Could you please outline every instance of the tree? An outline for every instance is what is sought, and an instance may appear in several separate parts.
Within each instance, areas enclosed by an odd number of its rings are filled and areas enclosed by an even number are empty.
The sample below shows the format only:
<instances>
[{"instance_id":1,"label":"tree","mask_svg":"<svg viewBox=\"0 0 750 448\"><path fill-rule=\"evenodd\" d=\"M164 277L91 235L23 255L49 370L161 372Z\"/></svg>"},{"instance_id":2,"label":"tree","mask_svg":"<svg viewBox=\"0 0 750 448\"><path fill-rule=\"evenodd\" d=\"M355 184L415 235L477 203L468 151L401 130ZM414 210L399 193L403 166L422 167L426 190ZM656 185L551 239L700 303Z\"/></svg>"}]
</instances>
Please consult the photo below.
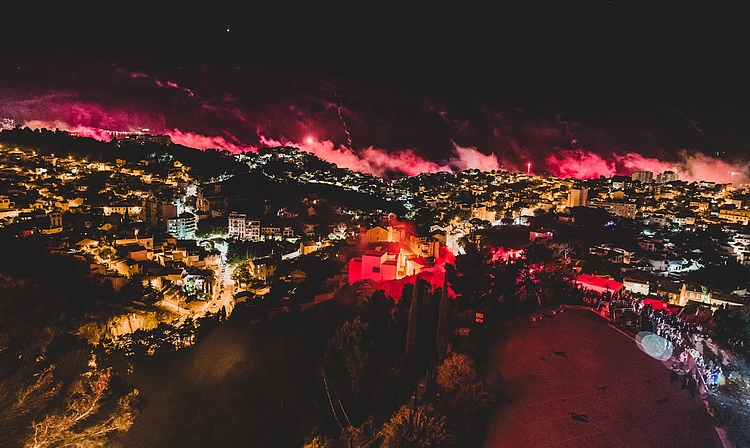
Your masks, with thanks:
<instances>
[{"instance_id":1,"label":"tree","mask_svg":"<svg viewBox=\"0 0 750 448\"><path fill-rule=\"evenodd\" d=\"M518 288L517 293L518 300L524 304L527 311L533 308L554 305L553 299L560 301L571 293L573 285L570 281L572 274L568 265L559 260L559 256L564 256L564 250L556 251L544 244L535 243L530 245L526 248L526 257L518 267L517 277L515 282Z\"/></svg>"},{"instance_id":2,"label":"tree","mask_svg":"<svg viewBox=\"0 0 750 448\"><path fill-rule=\"evenodd\" d=\"M108 396L111 373L110 368L96 373L88 373L83 375L73 384L66 400L64 409L56 413L47 414L43 420L32 425L32 432L23 445L28 448L39 448L57 446L104 446L109 433L116 431L126 431L131 427L136 414L133 405L138 393L137 389L120 398L115 409L104 415L100 413Z\"/></svg>"},{"instance_id":3,"label":"tree","mask_svg":"<svg viewBox=\"0 0 750 448\"><path fill-rule=\"evenodd\" d=\"M730 293L734 290L745 288L748 286L750 275L750 269L746 266L740 264L733 260L731 260L719 265L715 264L708 264L703 268L688 274L688 278L701 284L708 287L711 291L725 293ZM710 253L715 251L706 251Z\"/></svg>"},{"instance_id":4,"label":"tree","mask_svg":"<svg viewBox=\"0 0 750 448\"><path fill-rule=\"evenodd\" d=\"M404 365L407 370L413 368L417 352L420 305L421 297L425 282L418 277L412 289L412 296L409 310L406 342L405 349L405 360Z\"/></svg>"},{"instance_id":5,"label":"tree","mask_svg":"<svg viewBox=\"0 0 750 448\"><path fill-rule=\"evenodd\" d=\"M34 382L30 384L23 383L17 375L0 382L0 445L7 446L18 443L19 433L27 425L23 423L24 419L39 413L44 409L50 399L56 396L62 387L62 383L58 382L54 377L55 366L51 365L37 374Z\"/></svg>"},{"instance_id":6,"label":"tree","mask_svg":"<svg viewBox=\"0 0 750 448\"><path fill-rule=\"evenodd\" d=\"M374 351L374 346L368 337L368 324L364 323L359 316L351 320L345 322L336 332L328 344L324 353L324 364L328 371L333 373L339 386L344 386L348 389L350 397L356 399L365 383L370 365L369 352Z\"/></svg>"},{"instance_id":7,"label":"tree","mask_svg":"<svg viewBox=\"0 0 750 448\"><path fill-rule=\"evenodd\" d=\"M477 381L477 374L473 364L473 360L467 354L459 354L453 353L442 362L438 369L437 383L441 388L447 392L453 392L467 388Z\"/></svg>"},{"instance_id":8,"label":"tree","mask_svg":"<svg viewBox=\"0 0 750 448\"><path fill-rule=\"evenodd\" d=\"M304 442L303 448L332 448L334 442L330 439L320 435L316 435Z\"/></svg>"},{"instance_id":9,"label":"tree","mask_svg":"<svg viewBox=\"0 0 750 448\"><path fill-rule=\"evenodd\" d=\"M441 389L447 396L452 408L456 408L463 412L473 413L486 409L494 402L494 397L486 391L485 384L478 380L477 375L472 358L465 354L454 354L448 356L438 368L437 382Z\"/></svg>"},{"instance_id":10,"label":"tree","mask_svg":"<svg viewBox=\"0 0 750 448\"><path fill-rule=\"evenodd\" d=\"M141 301L147 304L153 304L163 299L163 293L162 293L151 286L148 282L144 282L144 276L136 273L130 280L120 291L120 294L126 298L133 301Z\"/></svg>"},{"instance_id":11,"label":"tree","mask_svg":"<svg viewBox=\"0 0 750 448\"><path fill-rule=\"evenodd\" d=\"M494 282L492 254L488 247L480 247L463 237L461 244L464 254L457 256L455 260L455 267L451 271L452 275L451 282L454 289L459 296L459 309L465 309L482 304L491 299Z\"/></svg>"},{"instance_id":12,"label":"tree","mask_svg":"<svg viewBox=\"0 0 750 448\"><path fill-rule=\"evenodd\" d=\"M413 409L410 405L403 405L398 410L383 427L380 433L382 440L381 448L393 448L422 447L429 446L433 447L450 446L453 436L447 431L446 417L436 412L432 406L420 405Z\"/></svg>"},{"instance_id":13,"label":"tree","mask_svg":"<svg viewBox=\"0 0 750 448\"><path fill-rule=\"evenodd\" d=\"M197 238L206 239L215 236L225 236L228 231L228 226L227 219L223 217L218 217L214 218L208 218L200 220L197 225L197 229L195 234Z\"/></svg>"},{"instance_id":14,"label":"tree","mask_svg":"<svg viewBox=\"0 0 750 448\"><path fill-rule=\"evenodd\" d=\"M716 328L716 324L713 318L713 312L709 309L702 309L696 314L689 314L684 317L686 323L687 323L702 327L703 331L712 332Z\"/></svg>"},{"instance_id":15,"label":"tree","mask_svg":"<svg viewBox=\"0 0 750 448\"><path fill-rule=\"evenodd\" d=\"M277 243L273 241L264 241L260 242L246 241L230 241L227 250L227 263L234 265L239 265L251 260L269 255L274 249L278 247Z\"/></svg>"},{"instance_id":16,"label":"tree","mask_svg":"<svg viewBox=\"0 0 750 448\"><path fill-rule=\"evenodd\" d=\"M436 340L437 357L440 361L446 354L448 349L450 328L449 327L450 299L448 291L448 274L445 272L443 286L440 298Z\"/></svg>"},{"instance_id":17,"label":"tree","mask_svg":"<svg viewBox=\"0 0 750 448\"><path fill-rule=\"evenodd\" d=\"M249 283L253 280L253 276L251 272L247 263L244 263L234 268L231 275L231 279L236 282L241 286Z\"/></svg>"}]
</instances>

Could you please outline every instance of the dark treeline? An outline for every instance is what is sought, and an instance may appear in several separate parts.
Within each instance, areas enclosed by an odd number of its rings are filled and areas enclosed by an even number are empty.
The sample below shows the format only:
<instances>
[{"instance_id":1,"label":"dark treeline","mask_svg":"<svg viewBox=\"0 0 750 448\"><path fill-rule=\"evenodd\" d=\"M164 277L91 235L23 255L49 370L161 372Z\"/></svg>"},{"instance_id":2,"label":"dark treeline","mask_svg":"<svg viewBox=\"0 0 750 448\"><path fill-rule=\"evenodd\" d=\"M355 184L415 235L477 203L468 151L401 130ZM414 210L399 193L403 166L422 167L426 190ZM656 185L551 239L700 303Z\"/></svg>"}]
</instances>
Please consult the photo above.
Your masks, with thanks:
<instances>
[{"instance_id":1,"label":"dark treeline","mask_svg":"<svg viewBox=\"0 0 750 448\"><path fill-rule=\"evenodd\" d=\"M225 151L208 150L203 151L175 144L164 146L154 144L118 146L116 140L109 142L98 141L91 138L74 137L63 131L33 130L28 128L0 131L0 143L17 145L39 151L43 154L52 154L63 156L85 157L93 161L104 161L114 163L119 159L129 162L149 161L147 168L155 174L166 173L166 168L171 165L172 159L163 155L169 155L191 168L191 174L200 179L209 179L225 173L235 174L249 171L247 165L236 161Z\"/></svg>"}]
</instances>

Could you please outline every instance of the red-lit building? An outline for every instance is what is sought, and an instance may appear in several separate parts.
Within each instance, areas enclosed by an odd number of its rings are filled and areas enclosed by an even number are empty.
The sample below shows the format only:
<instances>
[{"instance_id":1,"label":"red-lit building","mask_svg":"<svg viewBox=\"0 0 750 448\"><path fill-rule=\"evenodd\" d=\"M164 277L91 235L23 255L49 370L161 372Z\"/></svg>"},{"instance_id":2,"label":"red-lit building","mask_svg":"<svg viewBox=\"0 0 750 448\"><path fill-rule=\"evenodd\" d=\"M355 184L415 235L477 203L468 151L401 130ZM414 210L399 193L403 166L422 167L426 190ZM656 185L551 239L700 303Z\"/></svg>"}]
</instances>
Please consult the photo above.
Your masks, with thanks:
<instances>
[{"instance_id":1,"label":"red-lit building","mask_svg":"<svg viewBox=\"0 0 750 448\"><path fill-rule=\"evenodd\" d=\"M406 241L393 242L373 242L368 245L368 249L361 256L350 259L348 265L348 283L355 283L359 281L368 280L379 282L400 279L407 276L416 275L433 267L435 258L439 255L439 242L431 238L410 236Z\"/></svg>"},{"instance_id":2,"label":"red-lit building","mask_svg":"<svg viewBox=\"0 0 750 448\"><path fill-rule=\"evenodd\" d=\"M621 293L623 289L623 283L604 277L587 274L581 274L574 282L587 290L602 294L608 293L613 295Z\"/></svg>"}]
</instances>

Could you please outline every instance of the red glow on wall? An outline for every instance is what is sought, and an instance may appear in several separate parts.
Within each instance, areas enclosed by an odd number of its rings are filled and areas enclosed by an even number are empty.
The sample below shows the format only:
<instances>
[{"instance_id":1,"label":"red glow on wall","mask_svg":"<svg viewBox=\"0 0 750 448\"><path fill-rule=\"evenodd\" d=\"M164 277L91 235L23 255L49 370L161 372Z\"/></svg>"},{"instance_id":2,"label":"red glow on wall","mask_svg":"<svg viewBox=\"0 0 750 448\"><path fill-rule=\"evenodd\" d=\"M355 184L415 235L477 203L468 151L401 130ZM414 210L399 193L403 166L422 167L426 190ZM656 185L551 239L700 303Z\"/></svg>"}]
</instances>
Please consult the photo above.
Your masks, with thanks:
<instances>
[{"instance_id":1,"label":"red glow on wall","mask_svg":"<svg viewBox=\"0 0 750 448\"><path fill-rule=\"evenodd\" d=\"M446 273L446 264L454 264L455 260L455 256L445 247L440 247L439 252L439 256L435 259L435 263L433 267L427 269L416 275L407 276L400 279L377 282L373 284L372 290L383 290L385 295L393 299L397 302L401 299L404 286L408 284L414 284L417 278L421 278L429 283L432 289L443 287ZM457 295L449 286L449 296L454 299ZM350 283L356 282L352 276L352 271L350 270L349 275Z\"/></svg>"},{"instance_id":2,"label":"red glow on wall","mask_svg":"<svg viewBox=\"0 0 750 448\"><path fill-rule=\"evenodd\" d=\"M397 302L401 299L404 286L408 284L414 284L417 278L420 278L428 282L433 290L438 288L442 288L444 283L445 270L431 270L412 276L408 276L398 280L394 280L378 283L374 288L374 290L383 290L385 295L393 299ZM456 296L455 292L451 289L449 284L449 289L448 293L451 298L455 298Z\"/></svg>"}]
</instances>

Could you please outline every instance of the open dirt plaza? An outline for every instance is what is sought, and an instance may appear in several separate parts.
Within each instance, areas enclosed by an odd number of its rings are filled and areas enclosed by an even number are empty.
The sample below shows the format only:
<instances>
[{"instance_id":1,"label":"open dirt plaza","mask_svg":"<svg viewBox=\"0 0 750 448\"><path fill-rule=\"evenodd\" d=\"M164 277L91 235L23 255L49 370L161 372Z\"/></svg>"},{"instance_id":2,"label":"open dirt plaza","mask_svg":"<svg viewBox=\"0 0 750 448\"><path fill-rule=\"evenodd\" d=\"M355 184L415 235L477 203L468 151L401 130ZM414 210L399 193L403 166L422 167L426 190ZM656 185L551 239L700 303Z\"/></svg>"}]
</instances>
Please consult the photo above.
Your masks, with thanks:
<instances>
[{"instance_id":1,"label":"open dirt plaza","mask_svg":"<svg viewBox=\"0 0 750 448\"><path fill-rule=\"evenodd\" d=\"M693 397L677 383L670 383L669 372L663 363L642 352L633 340L608 325L604 319L591 312L582 310L567 310L557 315L534 322L528 317L497 325L493 331L486 380L499 386L498 406L490 420L485 447L721 447L722 443L714 427L713 421L700 397Z\"/></svg>"}]
</instances>

